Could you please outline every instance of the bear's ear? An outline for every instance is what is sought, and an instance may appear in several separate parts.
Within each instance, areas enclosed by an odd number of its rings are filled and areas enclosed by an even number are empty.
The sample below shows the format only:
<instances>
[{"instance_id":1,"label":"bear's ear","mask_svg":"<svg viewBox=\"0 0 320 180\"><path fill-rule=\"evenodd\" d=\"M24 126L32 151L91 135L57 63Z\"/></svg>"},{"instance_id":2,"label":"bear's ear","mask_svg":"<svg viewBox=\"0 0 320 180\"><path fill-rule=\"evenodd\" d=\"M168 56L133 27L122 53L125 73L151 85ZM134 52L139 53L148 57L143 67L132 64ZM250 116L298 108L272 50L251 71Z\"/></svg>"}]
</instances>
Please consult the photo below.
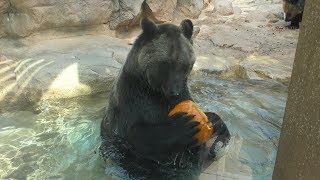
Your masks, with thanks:
<instances>
[{"instance_id":1,"label":"bear's ear","mask_svg":"<svg viewBox=\"0 0 320 180\"><path fill-rule=\"evenodd\" d=\"M193 22L192 24L191 20L187 19L185 20L183 20L180 24L180 28L185 37L189 39L190 41L193 33Z\"/></svg>"},{"instance_id":2,"label":"bear's ear","mask_svg":"<svg viewBox=\"0 0 320 180\"><path fill-rule=\"evenodd\" d=\"M140 23L140 25L143 31L143 33L148 34L146 35L151 36L155 35L158 30L158 28L156 24L148 18L147 17L143 17Z\"/></svg>"}]
</instances>

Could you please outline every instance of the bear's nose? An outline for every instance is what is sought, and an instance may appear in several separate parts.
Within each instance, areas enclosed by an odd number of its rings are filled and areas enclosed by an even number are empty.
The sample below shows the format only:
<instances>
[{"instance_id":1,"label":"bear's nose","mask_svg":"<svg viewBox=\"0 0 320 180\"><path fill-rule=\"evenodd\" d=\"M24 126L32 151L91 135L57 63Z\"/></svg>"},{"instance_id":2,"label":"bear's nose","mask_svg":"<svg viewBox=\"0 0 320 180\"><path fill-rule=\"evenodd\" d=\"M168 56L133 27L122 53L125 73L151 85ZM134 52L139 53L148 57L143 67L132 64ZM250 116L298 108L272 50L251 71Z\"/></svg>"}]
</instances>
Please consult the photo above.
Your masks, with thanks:
<instances>
[{"instance_id":1,"label":"bear's nose","mask_svg":"<svg viewBox=\"0 0 320 180\"><path fill-rule=\"evenodd\" d=\"M162 89L166 97L171 98L172 98L176 97L180 95L180 86L177 84L167 84L169 85L162 86Z\"/></svg>"},{"instance_id":2,"label":"bear's nose","mask_svg":"<svg viewBox=\"0 0 320 180\"><path fill-rule=\"evenodd\" d=\"M181 94L179 92L173 91L169 93L169 96L174 97L179 96Z\"/></svg>"}]
</instances>

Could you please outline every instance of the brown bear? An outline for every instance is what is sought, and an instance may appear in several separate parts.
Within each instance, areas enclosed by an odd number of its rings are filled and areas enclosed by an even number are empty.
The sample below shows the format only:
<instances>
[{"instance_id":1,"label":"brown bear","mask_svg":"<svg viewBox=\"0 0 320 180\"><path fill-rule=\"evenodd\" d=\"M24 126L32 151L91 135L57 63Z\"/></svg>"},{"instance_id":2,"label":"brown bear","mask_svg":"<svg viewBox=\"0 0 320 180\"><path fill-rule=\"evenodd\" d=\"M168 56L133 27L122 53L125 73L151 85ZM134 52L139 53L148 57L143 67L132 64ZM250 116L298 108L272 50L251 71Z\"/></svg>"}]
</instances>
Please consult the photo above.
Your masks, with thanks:
<instances>
[{"instance_id":1,"label":"brown bear","mask_svg":"<svg viewBox=\"0 0 320 180\"><path fill-rule=\"evenodd\" d=\"M157 25L147 18L142 18L141 23L142 32L135 42L130 52L110 95L107 112L101 124L101 130L102 144L100 148L102 156L113 160L119 163L121 167L127 171L130 177L141 179L197 179L201 171L201 167L205 158L206 145L196 146L198 140L193 137L200 129L195 128L200 122L189 121L194 117L180 111L169 118L168 112L179 102L186 100L192 100L188 86L188 78L196 58L192 45L193 23L189 20L183 20L180 25L166 24ZM225 146L231 137L227 127L218 115L207 112L208 118L213 124L217 138L209 151L209 157L214 158L217 144Z\"/></svg>"}]
</instances>

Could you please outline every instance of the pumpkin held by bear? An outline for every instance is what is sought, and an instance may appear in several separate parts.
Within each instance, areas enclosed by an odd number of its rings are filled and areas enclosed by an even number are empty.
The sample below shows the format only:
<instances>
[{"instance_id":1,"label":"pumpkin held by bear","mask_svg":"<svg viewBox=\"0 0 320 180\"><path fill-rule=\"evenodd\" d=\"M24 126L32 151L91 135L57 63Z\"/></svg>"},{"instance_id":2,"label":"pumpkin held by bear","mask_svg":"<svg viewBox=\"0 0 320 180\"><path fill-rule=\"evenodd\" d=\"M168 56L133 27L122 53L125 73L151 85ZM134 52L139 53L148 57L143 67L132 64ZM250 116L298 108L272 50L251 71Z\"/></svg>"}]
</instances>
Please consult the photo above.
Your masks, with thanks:
<instances>
[{"instance_id":1,"label":"pumpkin held by bear","mask_svg":"<svg viewBox=\"0 0 320 180\"><path fill-rule=\"evenodd\" d=\"M198 143L195 145L197 146L201 145L208 141L212 136L214 132L213 126L211 122L210 122L205 114L197 105L197 104L190 100L186 100L179 103L169 112L169 116L171 116L176 113L179 112L185 112L191 115L195 115L193 119L190 121L197 121L201 123L195 127L200 129L200 130L194 137L198 139Z\"/></svg>"}]
</instances>

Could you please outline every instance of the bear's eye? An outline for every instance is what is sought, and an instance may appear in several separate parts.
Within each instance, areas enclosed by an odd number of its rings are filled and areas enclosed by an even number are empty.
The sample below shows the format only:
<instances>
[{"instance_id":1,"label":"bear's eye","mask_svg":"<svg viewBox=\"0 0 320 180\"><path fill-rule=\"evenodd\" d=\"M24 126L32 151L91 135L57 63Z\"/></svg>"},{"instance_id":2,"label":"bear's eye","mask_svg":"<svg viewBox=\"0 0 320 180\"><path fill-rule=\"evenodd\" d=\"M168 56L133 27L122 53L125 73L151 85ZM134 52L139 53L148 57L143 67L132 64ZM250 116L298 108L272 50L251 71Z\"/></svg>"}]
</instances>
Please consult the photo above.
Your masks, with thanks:
<instances>
[{"instance_id":1,"label":"bear's eye","mask_svg":"<svg viewBox=\"0 0 320 180\"><path fill-rule=\"evenodd\" d=\"M170 67L169 63L165 62L160 62L156 64L155 65L155 69L157 69L159 74L166 75L168 72Z\"/></svg>"}]
</instances>

